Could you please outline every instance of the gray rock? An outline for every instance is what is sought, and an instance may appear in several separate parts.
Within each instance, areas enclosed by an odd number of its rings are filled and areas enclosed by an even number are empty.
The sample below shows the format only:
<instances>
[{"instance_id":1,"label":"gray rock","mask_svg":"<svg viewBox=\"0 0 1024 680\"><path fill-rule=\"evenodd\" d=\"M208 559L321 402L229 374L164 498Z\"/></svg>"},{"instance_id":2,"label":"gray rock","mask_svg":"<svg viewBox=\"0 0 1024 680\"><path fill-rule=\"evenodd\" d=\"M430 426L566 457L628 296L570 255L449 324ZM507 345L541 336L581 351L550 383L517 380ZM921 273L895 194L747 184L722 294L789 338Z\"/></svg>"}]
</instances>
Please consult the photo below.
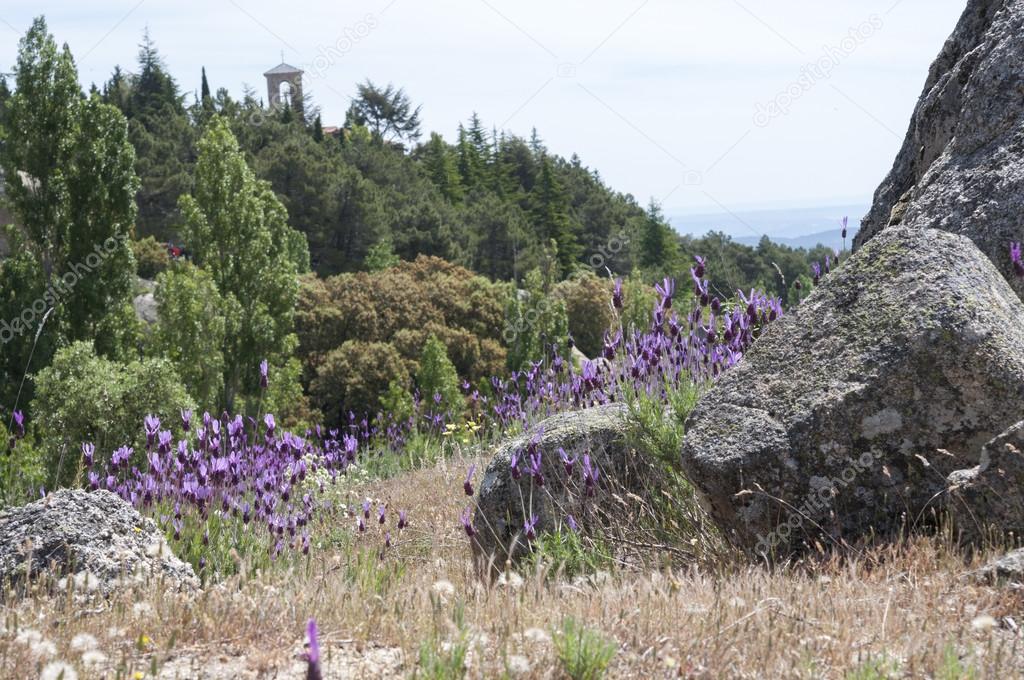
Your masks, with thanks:
<instances>
[{"instance_id":1,"label":"gray rock","mask_svg":"<svg viewBox=\"0 0 1024 680\"><path fill-rule=\"evenodd\" d=\"M475 532L474 551L480 564L490 563L492 569L503 569L507 559L514 561L527 554L529 547L523 533L524 523L530 515L537 515L536 531L538 535L565 525L567 516L571 514L583 524L586 518L599 521L600 509L608 507L607 481L612 480L618 489L630 489L639 483L643 463L629 447L627 441L626 406L619 404L608 404L582 410L563 413L548 418L523 435L503 443L490 463L479 486L476 512L473 521ZM593 497L587 497L582 477L583 455L587 451L600 472L600 484ZM540 488L530 476L527 452L532 441L541 455L544 486ZM558 451L560 447L577 460L572 478L567 476ZM511 457L519 451L521 476L518 480L512 476Z\"/></svg>"},{"instance_id":2,"label":"gray rock","mask_svg":"<svg viewBox=\"0 0 1024 680\"><path fill-rule=\"evenodd\" d=\"M1016 424L986 444L982 450L979 466L953 472L948 479L950 493L949 504L950 514L964 542L978 545L985 539L1004 540L1010 533L1019 538L1024 536L1024 448L1024 421Z\"/></svg>"},{"instance_id":3,"label":"gray rock","mask_svg":"<svg viewBox=\"0 0 1024 680\"><path fill-rule=\"evenodd\" d=\"M892 169L875 194L874 203L853 243L856 249L889 225L901 224L917 228L934 228L969 236L1007 278L1019 296L1024 293L1024 282L1013 277L1008 250L1010 242L1024 239L1021 217L1024 212L1024 11L1024 0L970 0L957 26L932 65L924 89L912 117L909 130Z\"/></svg>"},{"instance_id":4,"label":"gray rock","mask_svg":"<svg viewBox=\"0 0 1024 680\"><path fill-rule=\"evenodd\" d=\"M785 555L805 544L804 539L855 538L870 532L885 533L920 520L925 510L943 498L948 474L978 464L982 445L1019 418L1024 406L1024 306L997 271L968 239L942 231L894 227L882 232L830 274L797 309L770 326L739 365L719 378L688 418L682 454L683 469L717 523L738 546L757 553L774 546L776 555Z\"/></svg>"},{"instance_id":5,"label":"gray rock","mask_svg":"<svg viewBox=\"0 0 1024 680\"><path fill-rule=\"evenodd\" d=\"M22 583L28 570L30 576L51 570L57 576L75 576L76 591L95 590L105 593L155 577L162 578L167 587L177 590L191 590L199 587L199 582L191 566L174 556L154 521L143 517L129 504L111 492L62 489L40 500L21 507L9 508L0 513L0 583Z\"/></svg>"},{"instance_id":6,"label":"gray rock","mask_svg":"<svg viewBox=\"0 0 1024 680\"><path fill-rule=\"evenodd\" d=\"M153 293L144 293L133 298L133 304L137 318L149 325L155 324L158 320L158 306Z\"/></svg>"},{"instance_id":7,"label":"gray rock","mask_svg":"<svg viewBox=\"0 0 1024 680\"><path fill-rule=\"evenodd\" d=\"M976 580L994 585L1011 585L1024 586L1024 549L1017 549L991 561L975 573Z\"/></svg>"}]
</instances>

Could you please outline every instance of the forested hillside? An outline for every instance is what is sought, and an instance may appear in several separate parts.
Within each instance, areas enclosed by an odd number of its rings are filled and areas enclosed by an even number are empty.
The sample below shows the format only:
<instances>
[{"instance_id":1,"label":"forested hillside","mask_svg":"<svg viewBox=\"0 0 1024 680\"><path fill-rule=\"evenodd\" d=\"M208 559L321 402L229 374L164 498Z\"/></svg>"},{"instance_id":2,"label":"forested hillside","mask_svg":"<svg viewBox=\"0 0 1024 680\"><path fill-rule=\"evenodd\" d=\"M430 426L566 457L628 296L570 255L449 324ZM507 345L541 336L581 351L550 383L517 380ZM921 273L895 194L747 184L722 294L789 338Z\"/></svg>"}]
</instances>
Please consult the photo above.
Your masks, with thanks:
<instances>
[{"instance_id":1,"label":"forested hillside","mask_svg":"<svg viewBox=\"0 0 1024 680\"><path fill-rule=\"evenodd\" d=\"M5 343L0 361L0 402L4 412L27 411L54 479L61 462L78 443L108 432L128 432L149 413L166 416L183 407L254 414L271 409L288 423L338 425L351 414L373 421L436 393L447 393L445 406L457 420L464 409L450 386L489 393L488 376L522 369L573 347L594 358L603 351L613 281L625 280L625 322L645 328L655 301L649 285L669 275L687 281L698 256L706 259L709 294L726 302L754 288L779 296L783 305L794 306L811 285L811 264L833 255L779 247L765 239L754 249L714 233L698 239L676 235L653 200L644 208L633 196L617 192L576 156L566 159L548 150L537 130L527 138L491 127L471 113L453 140L421 132L420 108L399 86L357 83L343 125L326 127L311 96L271 109L250 90L236 99L204 68L193 85L183 85L170 73L147 32L134 63L115 68L107 82L82 87L70 47L59 45L40 18L20 43L13 88L0 80L0 166L4 170L5 202L16 223L5 228L13 255L0 264L0 305ZM151 319L136 311L143 297L156 310ZM275 376L268 391L261 390L267 371Z\"/></svg>"}]
</instances>

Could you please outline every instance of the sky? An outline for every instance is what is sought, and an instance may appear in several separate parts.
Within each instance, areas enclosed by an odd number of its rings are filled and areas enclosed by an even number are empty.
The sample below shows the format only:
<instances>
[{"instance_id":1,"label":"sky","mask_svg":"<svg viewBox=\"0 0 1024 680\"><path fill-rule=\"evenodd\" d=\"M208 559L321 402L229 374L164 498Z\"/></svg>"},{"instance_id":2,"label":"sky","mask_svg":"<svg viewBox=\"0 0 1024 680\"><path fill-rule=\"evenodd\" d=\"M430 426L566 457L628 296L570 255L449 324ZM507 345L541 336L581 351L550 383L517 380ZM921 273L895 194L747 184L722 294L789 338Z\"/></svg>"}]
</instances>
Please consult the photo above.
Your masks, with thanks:
<instances>
[{"instance_id":1,"label":"sky","mask_svg":"<svg viewBox=\"0 0 1024 680\"><path fill-rule=\"evenodd\" d=\"M871 195L892 165L929 67L965 7L965 0L503 0L288 0L5 0L0 7L0 72L12 72L19 39L35 16L43 12L56 39L71 45L84 87L105 82L116 63L133 70L139 42L146 26L184 92L197 92L203 65L213 88L225 87L238 98L245 84L267 97L262 73L282 61L303 68L305 93L321 108L324 125L341 124L356 83L367 79L401 86L422 109L423 127L452 139L459 123L476 111L487 125L528 137L534 126L550 151L566 156L576 153L614 189L633 194L642 204L654 197L669 216L870 203Z\"/></svg>"}]
</instances>

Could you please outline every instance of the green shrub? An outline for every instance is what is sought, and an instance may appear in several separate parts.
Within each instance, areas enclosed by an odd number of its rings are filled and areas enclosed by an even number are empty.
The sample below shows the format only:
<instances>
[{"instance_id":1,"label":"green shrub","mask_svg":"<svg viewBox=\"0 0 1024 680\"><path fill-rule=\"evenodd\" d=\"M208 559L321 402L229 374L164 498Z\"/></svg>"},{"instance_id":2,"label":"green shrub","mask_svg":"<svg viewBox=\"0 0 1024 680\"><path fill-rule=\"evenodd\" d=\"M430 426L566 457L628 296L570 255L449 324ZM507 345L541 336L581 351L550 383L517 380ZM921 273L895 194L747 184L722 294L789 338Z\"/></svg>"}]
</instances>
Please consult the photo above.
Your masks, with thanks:
<instances>
[{"instance_id":1,"label":"green shrub","mask_svg":"<svg viewBox=\"0 0 1024 680\"><path fill-rule=\"evenodd\" d=\"M140 461L145 442L143 420L147 414L156 415L168 426L178 421L181 408L195 409L195 405L169 361L162 359L147 359L124 364L97 357L90 342L77 342L58 351L51 366L39 372L34 379L36 391L31 409L40 447L45 455L51 487L69 484L75 477L82 443L89 442L96 444L97 460L104 461L114 449L124 445L133 446Z\"/></svg>"},{"instance_id":2,"label":"green shrub","mask_svg":"<svg viewBox=\"0 0 1024 680\"><path fill-rule=\"evenodd\" d=\"M37 497L40 489L45 485L46 473L44 457L31 436L31 432L24 438L16 442L14 448L10 448L11 439L5 422L0 422L0 509L9 506L21 505Z\"/></svg>"},{"instance_id":3,"label":"green shrub","mask_svg":"<svg viewBox=\"0 0 1024 680\"><path fill-rule=\"evenodd\" d=\"M416 379L420 394L428 409L450 414L456 418L460 417L464 408L463 398L460 390L458 375L454 366L448 357L445 345L432 335L427 341L421 354ZM434 399L435 395L440 396L440 404L435 404Z\"/></svg>"},{"instance_id":4,"label":"green shrub","mask_svg":"<svg viewBox=\"0 0 1024 680\"><path fill-rule=\"evenodd\" d=\"M569 530L560 530L541 534L533 544L528 564L543 565L550 569L550 573L569 579L612 568L614 561L608 548L598 540L591 538L585 540L576 532Z\"/></svg>"},{"instance_id":5,"label":"green shrub","mask_svg":"<svg viewBox=\"0 0 1024 680\"><path fill-rule=\"evenodd\" d=\"M598 632L587 628L569 616L563 622L561 629L554 632L553 641L558 658L566 675L573 680L596 680L603 678L617 651L617 645L604 637Z\"/></svg>"},{"instance_id":6,"label":"green shrub","mask_svg":"<svg viewBox=\"0 0 1024 680\"><path fill-rule=\"evenodd\" d=\"M422 256L379 271L348 274L322 279L309 276L302 278L296 316L300 358L303 363L303 378L318 404L317 387L329 382L337 389L328 396L334 404L324 413L329 425L340 424L333 417L351 410L372 415L394 378L404 386L409 376L416 374L421 353L432 334L444 345L459 377L477 383L503 371L506 354L502 341L508 285L492 283L466 269L434 257ZM390 346L385 352L390 359L396 352L405 370L393 372L384 382L375 381L373 386L353 375L362 384L349 386L338 382L343 376L338 372L339 351L348 342Z\"/></svg>"},{"instance_id":7,"label":"green shrub","mask_svg":"<svg viewBox=\"0 0 1024 680\"><path fill-rule=\"evenodd\" d=\"M166 270L170 263L170 258L165 245L160 243L151 235L143 239L132 242L132 249L136 263L136 271L138 276L144 279L154 280L161 272Z\"/></svg>"},{"instance_id":8,"label":"green shrub","mask_svg":"<svg viewBox=\"0 0 1024 680\"><path fill-rule=\"evenodd\" d=\"M612 281L599 278L592 273L586 272L556 285L553 293L565 303L568 320L568 329L574 339L576 346L589 358L594 358L600 355L603 349L605 332L612 327L615 320L612 305Z\"/></svg>"},{"instance_id":9,"label":"green shrub","mask_svg":"<svg viewBox=\"0 0 1024 680\"><path fill-rule=\"evenodd\" d=\"M314 403L323 413L329 423L341 423L349 408L358 412L373 414L382 408L381 398L393 382L404 383L410 379L404 360L390 343L349 340L333 351L329 352L318 367L310 390Z\"/></svg>"},{"instance_id":10,"label":"green shrub","mask_svg":"<svg viewBox=\"0 0 1024 680\"><path fill-rule=\"evenodd\" d=\"M551 344L558 344L561 356L568 357L568 346L569 321L565 301L558 296L550 294L552 289L551 277L545 278L540 269L535 269L525 276L525 290L519 292L509 304L503 338L508 346L508 369L521 370L531 362L547 359Z\"/></svg>"},{"instance_id":11,"label":"green shrub","mask_svg":"<svg viewBox=\"0 0 1024 680\"><path fill-rule=\"evenodd\" d=\"M369 248L364 261L364 265L368 271L373 272L381 271L395 266L400 262L400 258L395 254L393 243L388 237L380 241Z\"/></svg>"}]
</instances>

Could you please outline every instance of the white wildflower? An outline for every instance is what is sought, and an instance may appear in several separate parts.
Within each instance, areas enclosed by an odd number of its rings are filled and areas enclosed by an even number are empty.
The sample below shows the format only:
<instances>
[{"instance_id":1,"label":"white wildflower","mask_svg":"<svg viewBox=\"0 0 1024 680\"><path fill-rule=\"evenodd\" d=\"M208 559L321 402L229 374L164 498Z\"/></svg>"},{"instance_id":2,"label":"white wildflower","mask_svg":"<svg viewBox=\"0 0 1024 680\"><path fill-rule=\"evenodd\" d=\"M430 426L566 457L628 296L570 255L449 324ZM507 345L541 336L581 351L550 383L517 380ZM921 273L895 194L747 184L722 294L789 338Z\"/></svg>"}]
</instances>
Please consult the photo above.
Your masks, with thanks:
<instances>
[{"instance_id":1,"label":"white wildflower","mask_svg":"<svg viewBox=\"0 0 1024 680\"><path fill-rule=\"evenodd\" d=\"M103 653L97 650L89 650L82 654L82 662L86 667L95 668L103 666L107 660L107 656Z\"/></svg>"},{"instance_id":2,"label":"white wildflower","mask_svg":"<svg viewBox=\"0 0 1024 680\"><path fill-rule=\"evenodd\" d=\"M16 642L30 646L43 640L42 634L38 631L26 628L19 631L15 639Z\"/></svg>"},{"instance_id":3,"label":"white wildflower","mask_svg":"<svg viewBox=\"0 0 1024 680\"><path fill-rule=\"evenodd\" d=\"M55 661L48 664L44 667L40 676L40 680L78 680L77 673L73 667L68 664L61 661Z\"/></svg>"},{"instance_id":4,"label":"white wildflower","mask_svg":"<svg viewBox=\"0 0 1024 680\"><path fill-rule=\"evenodd\" d=\"M87 633L79 633L73 637L70 644L70 648L74 651L79 652L83 652L94 649L98 647L98 642L95 637Z\"/></svg>"},{"instance_id":5,"label":"white wildflower","mask_svg":"<svg viewBox=\"0 0 1024 680\"><path fill-rule=\"evenodd\" d=\"M986 632L998 626L996 619L989 615L982 615L973 619L971 625L974 630L981 632Z\"/></svg>"},{"instance_id":6,"label":"white wildflower","mask_svg":"<svg viewBox=\"0 0 1024 680\"><path fill-rule=\"evenodd\" d=\"M450 581L444 580L439 580L433 584L432 591L437 595L443 599L447 599L453 596L455 592L455 587Z\"/></svg>"},{"instance_id":7,"label":"white wildflower","mask_svg":"<svg viewBox=\"0 0 1024 680\"><path fill-rule=\"evenodd\" d=\"M512 590L518 590L523 586L524 580L522 576L515 572L507 571L500 574L497 580L497 585L501 587L505 587Z\"/></svg>"},{"instance_id":8,"label":"white wildflower","mask_svg":"<svg viewBox=\"0 0 1024 680\"><path fill-rule=\"evenodd\" d=\"M56 655L56 646L51 642L47 640L41 640L31 645L30 650L33 655L39 658L43 658Z\"/></svg>"},{"instance_id":9,"label":"white wildflower","mask_svg":"<svg viewBox=\"0 0 1024 680\"><path fill-rule=\"evenodd\" d=\"M513 655L508 658L507 669L511 675L527 675L531 670L531 665L529 660L527 657L520 655Z\"/></svg>"},{"instance_id":10,"label":"white wildflower","mask_svg":"<svg viewBox=\"0 0 1024 680\"><path fill-rule=\"evenodd\" d=\"M148 602L138 602L133 604L132 611L134 617L139 618L153 614L153 607Z\"/></svg>"},{"instance_id":11,"label":"white wildflower","mask_svg":"<svg viewBox=\"0 0 1024 680\"><path fill-rule=\"evenodd\" d=\"M547 632L539 628L529 628L523 632L522 637L526 640L532 643L542 645L546 645L551 643L551 637Z\"/></svg>"}]
</instances>

